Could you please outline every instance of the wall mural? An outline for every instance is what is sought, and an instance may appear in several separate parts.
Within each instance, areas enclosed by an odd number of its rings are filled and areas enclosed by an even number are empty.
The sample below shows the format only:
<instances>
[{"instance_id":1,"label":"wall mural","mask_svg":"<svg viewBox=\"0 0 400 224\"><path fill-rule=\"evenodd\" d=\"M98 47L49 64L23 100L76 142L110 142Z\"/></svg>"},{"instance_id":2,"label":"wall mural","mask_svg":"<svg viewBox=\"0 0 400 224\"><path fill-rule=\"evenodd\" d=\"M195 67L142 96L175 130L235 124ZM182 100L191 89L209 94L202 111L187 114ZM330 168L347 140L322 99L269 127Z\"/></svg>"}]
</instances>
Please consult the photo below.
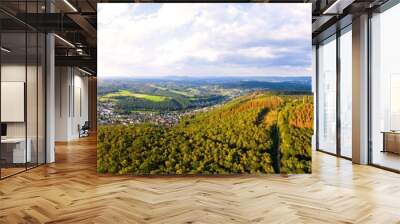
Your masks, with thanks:
<instances>
[{"instance_id":1,"label":"wall mural","mask_svg":"<svg viewBox=\"0 0 400 224\"><path fill-rule=\"evenodd\" d=\"M98 156L97 168L99 173L130 174L174 174L311 173L311 140L313 133L313 101L311 87L311 4L224 3L218 4L181 4L105 3L98 5Z\"/></svg>"}]
</instances>

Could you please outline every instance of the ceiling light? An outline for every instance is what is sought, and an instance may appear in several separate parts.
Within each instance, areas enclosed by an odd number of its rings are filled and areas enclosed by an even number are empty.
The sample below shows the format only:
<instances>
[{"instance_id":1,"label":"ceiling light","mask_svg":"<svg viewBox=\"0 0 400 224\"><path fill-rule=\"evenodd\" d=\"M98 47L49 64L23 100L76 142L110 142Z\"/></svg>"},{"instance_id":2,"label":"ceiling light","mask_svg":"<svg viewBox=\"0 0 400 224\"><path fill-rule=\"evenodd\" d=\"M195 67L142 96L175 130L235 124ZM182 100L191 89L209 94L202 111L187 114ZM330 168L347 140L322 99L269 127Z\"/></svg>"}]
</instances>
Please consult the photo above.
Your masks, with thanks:
<instances>
[{"instance_id":1,"label":"ceiling light","mask_svg":"<svg viewBox=\"0 0 400 224\"><path fill-rule=\"evenodd\" d=\"M67 4L74 12L78 12L78 11L68 0L64 0L65 4Z\"/></svg>"},{"instance_id":2,"label":"ceiling light","mask_svg":"<svg viewBox=\"0 0 400 224\"><path fill-rule=\"evenodd\" d=\"M87 71L82 69L78 67L78 71L79 70L84 73L90 76L93 75Z\"/></svg>"},{"instance_id":3,"label":"ceiling light","mask_svg":"<svg viewBox=\"0 0 400 224\"><path fill-rule=\"evenodd\" d=\"M75 48L75 45L74 45L70 42L60 36L56 34L53 35L65 43L73 48Z\"/></svg>"},{"instance_id":4,"label":"ceiling light","mask_svg":"<svg viewBox=\"0 0 400 224\"><path fill-rule=\"evenodd\" d=\"M76 51L78 55L83 55L84 54L83 49L79 48L77 48Z\"/></svg>"},{"instance_id":5,"label":"ceiling light","mask_svg":"<svg viewBox=\"0 0 400 224\"><path fill-rule=\"evenodd\" d=\"M341 1L339 0L337 0L325 10L324 11L322 14L327 14L331 12L331 10L336 8L338 3Z\"/></svg>"},{"instance_id":6,"label":"ceiling light","mask_svg":"<svg viewBox=\"0 0 400 224\"><path fill-rule=\"evenodd\" d=\"M3 51L7 53L10 53L12 51L4 47L1 47L1 49L0 47L1 51Z\"/></svg>"},{"instance_id":7,"label":"ceiling light","mask_svg":"<svg viewBox=\"0 0 400 224\"><path fill-rule=\"evenodd\" d=\"M337 0L327 8L322 14L326 15L327 14L342 14L344 9L346 8L354 2L356 0Z\"/></svg>"}]
</instances>

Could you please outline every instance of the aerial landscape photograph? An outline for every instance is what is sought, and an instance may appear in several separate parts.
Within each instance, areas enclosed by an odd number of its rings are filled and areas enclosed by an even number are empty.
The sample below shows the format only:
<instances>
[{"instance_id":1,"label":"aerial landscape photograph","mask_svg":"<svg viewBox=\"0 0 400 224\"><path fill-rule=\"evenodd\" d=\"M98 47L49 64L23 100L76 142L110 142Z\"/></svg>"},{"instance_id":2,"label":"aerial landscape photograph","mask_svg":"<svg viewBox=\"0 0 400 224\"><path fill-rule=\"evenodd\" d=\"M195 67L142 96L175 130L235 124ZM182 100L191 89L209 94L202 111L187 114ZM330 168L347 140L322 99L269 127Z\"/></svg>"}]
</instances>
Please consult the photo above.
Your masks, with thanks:
<instances>
[{"instance_id":1,"label":"aerial landscape photograph","mask_svg":"<svg viewBox=\"0 0 400 224\"><path fill-rule=\"evenodd\" d=\"M236 174L311 173L311 138L313 134L313 101L311 71L310 7L306 4L164 4L132 4L99 4L98 33L99 40L97 101L98 118L97 149L97 170L101 173L145 175L150 174ZM123 48L116 42L124 42Z\"/></svg>"},{"instance_id":2,"label":"aerial landscape photograph","mask_svg":"<svg viewBox=\"0 0 400 224\"><path fill-rule=\"evenodd\" d=\"M197 0L0 0L0 224L95 224L311 224L400 224L400 68L400 0L253 0L249 1Z\"/></svg>"}]
</instances>

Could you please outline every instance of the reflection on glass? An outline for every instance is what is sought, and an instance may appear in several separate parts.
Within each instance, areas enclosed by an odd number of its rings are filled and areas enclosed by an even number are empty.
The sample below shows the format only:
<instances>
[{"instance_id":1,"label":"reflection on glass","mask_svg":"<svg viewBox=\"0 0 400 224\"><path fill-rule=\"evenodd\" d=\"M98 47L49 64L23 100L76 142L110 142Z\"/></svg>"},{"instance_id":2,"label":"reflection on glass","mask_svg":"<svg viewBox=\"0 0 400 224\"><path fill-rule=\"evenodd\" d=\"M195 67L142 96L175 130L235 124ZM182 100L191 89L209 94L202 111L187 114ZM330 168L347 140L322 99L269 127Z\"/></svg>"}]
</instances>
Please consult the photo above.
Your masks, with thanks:
<instances>
[{"instance_id":1,"label":"reflection on glass","mask_svg":"<svg viewBox=\"0 0 400 224\"><path fill-rule=\"evenodd\" d=\"M33 167L37 165L37 111L37 78L38 74L37 65L38 58L37 57L37 33L33 32L28 32L27 35L27 97L27 109L27 136L28 150L30 147L30 160L28 160L27 167L29 168Z\"/></svg>"},{"instance_id":2,"label":"reflection on glass","mask_svg":"<svg viewBox=\"0 0 400 224\"><path fill-rule=\"evenodd\" d=\"M45 65L45 56L46 58L45 49L45 35L39 32L38 37L38 73L37 80L38 84L37 88L38 94L38 106L37 104L38 109L37 113L38 117L38 121L37 125L38 131L37 142L38 152L37 161L39 165L45 163L45 69L44 71Z\"/></svg>"},{"instance_id":3,"label":"reflection on glass","mask_svg":"<svg viewBox=\"0 0 400 224\"><path fill-rule=\"evenodd\" d=\"M340 40L340 70L341 68L340 77L340 110L341 132L341 155L350 158L352 157L352 34L350 29L349 31L341 35Z\"/></svg>"},{"instance_id":4,"label":"reflection on glass","mask_svg":"<svg viewBox=\"0 0 400 224\"><path fill-rule=\"evenodd\" d=\"M1 130L2 138L0 146L0 179L36 166L45 162L45 68L45 35L17 22L12 25L13 29L9 31L0 26L1 42L1 59L0 63L1 69L1 105L0 109L1 113ZM1 1L0 5L12 9L16 14L31 13L43 13L45 9L45 0L27 2L19 1ZM14 21L13 18L0 12L0 16L5 21Z\"/></svg>"},{"instance_id":5,"label":"reflection on glass","mask_svg":"<svg viewBox=\"0 0 400 224\"><path fill-rule=\"evenodd\" d=\"M319 46L318 51L318 76L319 74L318 81L319 85L318 86L319 90L318 95L318 111L319 115L318 124L319 129L318 138L319 149L327 152L336 153L336 44L335 37L333 37L325 43Z\"/></svg>"},{"instance_id":6,"label":"reflection on glass","mask_svg":"<svg viewBox=\"0 0 400 224\"><path fill-rule=\"evenodd\" d=\"M397 5L382 13L375 15L372 19L372 50L374 53L372 56L371 104L372 136L372 163L392 169L400 170L400 107L399 103L400 89L400 66L398 54L400 51L400 43L399 45L400 34L397 29L394 29L400 19L400 5Z\"/></svg>"},{"instance_id":7,"label":"reflection on glass","mask_svg":"<svg viewBox=\"0 0 400 224\"><path fill-rule=\"evenodd\" d=\"M2 177L8 176L25 170L26 162L30 162L31 156L30 146L26 141L25 99L26 83L26 37L25 33L2 33L1 38L2 48L6 47L9 51L2 51L1 64L1 120L3 132L1 142L1 171Z\"/></svg>"},{"instance_id":8,"label":"reflection on glass","mask_svg":"<svg viewBox=\"0 0 400 224\"><path fill-rule=\"evenodd\" d=\"M391 130L400 130L400 101L398 96L400 96L400 74L391 74L390 81L390 124Z\"/></svg>"}]
</instances>

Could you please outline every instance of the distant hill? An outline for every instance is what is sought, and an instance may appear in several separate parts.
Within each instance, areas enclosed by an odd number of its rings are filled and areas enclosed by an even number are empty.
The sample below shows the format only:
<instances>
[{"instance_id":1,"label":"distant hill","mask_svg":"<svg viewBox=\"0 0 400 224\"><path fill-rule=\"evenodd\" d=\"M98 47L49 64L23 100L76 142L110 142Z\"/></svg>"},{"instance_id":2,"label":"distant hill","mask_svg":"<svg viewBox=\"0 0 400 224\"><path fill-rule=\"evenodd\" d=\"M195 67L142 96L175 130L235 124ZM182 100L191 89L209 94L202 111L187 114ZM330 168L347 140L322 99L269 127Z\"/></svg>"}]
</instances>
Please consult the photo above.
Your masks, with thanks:
<instances>
[{"instance_id":1,"label":"distant hill","mask_svg":"<svg viewBox=\"0 0 400 224\"><path fill-rule=\"evenodd\" d=\"M248 92L261 90L289 94L311 94L311 77L282 77L278 76L258 77L212 77L202 78L192 77L170 76L170 77L146 79L125 78L99 79L98 86L98 98L100 105L110 103L112 104L115 111L121 114L128 114L132 111L139 110L164 111L163 110L171 111L205 107L220 103Z\"/></svg>"},{"instance_id":2,"label":"distant hill","mask_svg":"<svg viewBox=\"0 0 400 224\"><path fill-rule=\"evenodd\" d=\"M268 81L252 81L248 80L250 81L227 82L222 84L223 87L228 88L252 89L259 89L275 91L305 91L303 92L311 91L311 83L307 82L306 80L302 81L278 81L274 82Z\"/></svg>"},{"instance_id":3,"label":"distant hill","mask_svg":"<svg viewBox=\"0 0 400 224\"><path fill-rule=\"evenodd\" d=\"M311 76L248 76L244 77L236 76L207 76L203 77L181 76L171 76L148 78L144 78L147 76L143 76L143 78L118 77L110 77L100 78L100 80L107 80L107 82L112 81L133 81L143 83L151 83L174 82L187 82L201 84L199 83L206 84L218 84L230 82L249 81L272 82L293 82L309 84L311 85L311 80L312 82Z\"/></svg>"}]
</instances>

